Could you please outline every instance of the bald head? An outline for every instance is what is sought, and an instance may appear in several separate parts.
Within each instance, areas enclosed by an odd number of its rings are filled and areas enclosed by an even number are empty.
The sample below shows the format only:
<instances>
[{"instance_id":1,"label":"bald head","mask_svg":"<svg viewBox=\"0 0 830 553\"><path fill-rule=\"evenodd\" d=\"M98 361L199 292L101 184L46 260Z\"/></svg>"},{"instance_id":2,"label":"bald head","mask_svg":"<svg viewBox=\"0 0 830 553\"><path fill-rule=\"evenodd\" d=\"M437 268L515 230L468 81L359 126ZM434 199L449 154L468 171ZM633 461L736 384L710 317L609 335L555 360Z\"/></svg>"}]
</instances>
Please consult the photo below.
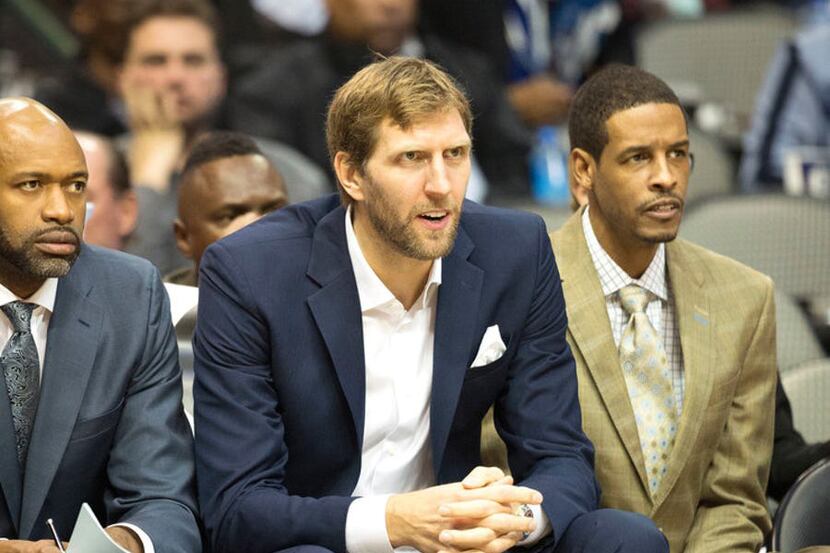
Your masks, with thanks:
<instances>
[{"instance_id":1,"label":"bald head","mask_svg":"<svg viewBox=\"0 0 830 553\"><path fill-rule=\"evenodd\" d=\"M0 100L0 282L20 297L26 297L38 289L46 278L63 276L69 271L80 250L80 237L83 229L87 170L83 154L77 141L68 127L58 116L41 104L28 98L9 98Z\"/></svg>"}]
</instances>

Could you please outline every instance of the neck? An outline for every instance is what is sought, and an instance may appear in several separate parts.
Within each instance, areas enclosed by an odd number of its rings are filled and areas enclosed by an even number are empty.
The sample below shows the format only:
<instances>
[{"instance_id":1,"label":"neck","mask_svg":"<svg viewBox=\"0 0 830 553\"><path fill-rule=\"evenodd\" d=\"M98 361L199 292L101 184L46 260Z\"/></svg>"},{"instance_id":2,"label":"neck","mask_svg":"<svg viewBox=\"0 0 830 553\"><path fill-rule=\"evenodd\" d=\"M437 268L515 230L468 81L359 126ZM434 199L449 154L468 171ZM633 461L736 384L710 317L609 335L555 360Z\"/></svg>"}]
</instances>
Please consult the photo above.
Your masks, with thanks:
<instances>
[{"instance_id":1,"label":"neck","mask_svg":"<svg viewBox=\"0 0 830 553\"><path fill-rule=\"evenodd\" d=\"M0 258L0 283L18 297L24 299L28 298L38 290L45 282L45 278L35 277L22 273L17 268L10 264L4 259Z\"/></svg>"},{"instance_id":2,"label":"neck","mask_svg":"<svg viewBox=\"0 0 830 553\"><path fill-rule=\"evenodd\" d=\"M624 232L610 228L594 209L589 209L589 218L592 228L601 246L614 262L632 278L637 279L641 277L652 261L660 244L645 242Z\"/></svg>"},{"instance_id":3,"label":"neck","mask_svg":"<svg viewBox=\"0 0 830 553\"><path fill-rule=\"evenodd\" d=\"M356 212L353 217L353 225L356 237L366 261L383 283L401 304L408 310L421 294L427 281L434 260L424 260L414 259L401 254L393 249L364 217L358 217Z\"/></svg>"}]
</instances>

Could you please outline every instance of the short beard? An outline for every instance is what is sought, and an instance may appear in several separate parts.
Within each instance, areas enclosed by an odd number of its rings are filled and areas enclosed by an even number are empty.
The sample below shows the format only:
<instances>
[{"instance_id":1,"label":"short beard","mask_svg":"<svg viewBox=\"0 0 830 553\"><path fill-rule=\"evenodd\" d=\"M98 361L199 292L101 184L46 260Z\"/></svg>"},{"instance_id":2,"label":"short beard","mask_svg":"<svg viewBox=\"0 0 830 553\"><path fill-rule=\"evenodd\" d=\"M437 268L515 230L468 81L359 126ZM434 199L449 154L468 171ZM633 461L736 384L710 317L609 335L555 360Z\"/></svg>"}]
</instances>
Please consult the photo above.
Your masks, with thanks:
<instances>
[{"instance_id":1,"label":"short beard","mask_svg":"<svg viewBox=\"0 0 830 553\"><path fill-rule=\"evenodd\" d=\"M418 234L410 224L412 216L408 217L406 221L397 221L390 214L394 213L394 207L388 202L387 198L376 183L372 182L374 189L374 198L366 202L366 211L369 220L380 236L390 244L401 254L409 258L425 261L444 257L452 251L457 233L459 218L455 217L451 222L449 228L443 231L433 231L434 240L421 240ZM447 209L449 215L453 214L453 210ZM410 213L418 213L417 208Z\"/></svg>"},{"instance_id":2,"label":"short beard","mask_svg":"<svg viewBox=\"0 0 830 553\"><path fill-rule=\"evenodd\" d=\"M72 232L78 242L79 246L71 256L58 257L39 252L35 246L39 236L45 232L56 230L50 229L28 237L19 248L15 248L9 241L5 234L0 231L0 256L5 262L14 267L22 274L34 278L55 278L64 276L68 273L80 252L80 239L76 230L70 227L62 227L57 230Z\"/></svg>"}]
</instances>

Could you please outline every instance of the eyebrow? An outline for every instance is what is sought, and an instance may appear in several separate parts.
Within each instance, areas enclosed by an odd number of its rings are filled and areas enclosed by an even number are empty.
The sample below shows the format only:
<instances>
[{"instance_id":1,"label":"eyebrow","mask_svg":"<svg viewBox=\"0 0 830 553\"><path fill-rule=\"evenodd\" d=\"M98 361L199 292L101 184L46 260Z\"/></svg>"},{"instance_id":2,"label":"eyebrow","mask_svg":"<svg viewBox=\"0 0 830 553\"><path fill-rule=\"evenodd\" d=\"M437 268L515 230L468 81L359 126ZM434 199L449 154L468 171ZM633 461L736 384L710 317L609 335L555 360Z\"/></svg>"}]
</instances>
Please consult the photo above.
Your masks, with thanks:
<instances>
[{"instance_id":1,"label":"eyebrow","mask_svg":"<svg viewBox=\"0 0 830 553\"><path fill-rule=\"evenodd\" d=\"M651 150L651 146L647 145L635 145L627 148L618 154L617 158L622 158L632 154ZM667 149L674 149L682 147L687 147L691 144L688 139L679 141L669 145Z\"/></svg>"},{"instance_id":2,"label":"eyebrow","mask_svg":"<svg viewBox=\"0 0 830 553\"><path fill-rule=\"evenodd\" d=\"M22 172L13 175L11 181L18 181L22 179L37 179L41 180L50 179L54 176L43 172L33 171L35 172ZM77 171L67 176L62 180L69 180L81 178L88 179L88 171Z\"/></svg>"}]
</instances>

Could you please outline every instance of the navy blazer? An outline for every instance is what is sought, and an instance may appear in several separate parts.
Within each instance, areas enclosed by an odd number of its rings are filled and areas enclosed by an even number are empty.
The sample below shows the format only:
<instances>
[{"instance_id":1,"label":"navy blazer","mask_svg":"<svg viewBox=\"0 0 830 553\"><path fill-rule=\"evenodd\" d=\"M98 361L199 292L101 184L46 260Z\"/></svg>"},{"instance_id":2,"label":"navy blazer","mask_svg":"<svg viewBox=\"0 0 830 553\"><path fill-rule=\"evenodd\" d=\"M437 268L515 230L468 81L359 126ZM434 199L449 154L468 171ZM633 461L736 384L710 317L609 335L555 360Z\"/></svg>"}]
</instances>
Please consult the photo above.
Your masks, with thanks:
<instances>
[{"instance_id":1,"label":"navy blazer","mask_svg":"<svg viewBox=\"0 0 830 553\"><path fill-rule=\"evenodd\" d=\"M49 323L39 402L23 481L19 470L8 394L0 392L0 537L27 539L52 539L44 520L52 518L62 538L69 539L82 502L88 502L103 525L124 522L136 525L149 535L157 552L201 552L196 512L192 438L181 404L182 384L168 300L156 270L146 260L85 244L68 275L59 279L54 310Z\"/></svg>"},{"instance_id":2,"label":"navy blazer","mask_svg":"<svg viewBox=\"0 0 830 553\"><path fill-rule=\"evenodd\" d=\"M345 520L360 470L364 420L365 382L361 310L345 235L345 212L335 195L280 210L210 247L202 261L197 331L194 339L196 444L199 497L209 540L215 553L269 553L295 545L312 544L345 553ZM558 537L576 515L597 508L598 494L593 471L593 448L581 429L574 362L565 338L567 322L560 282L543 221L535 215L465 203L454 248L444 260L437 304L430 427L434 472L438 483L458 482L480 463L480 424L488 408L495 403L495 423L508 448L510 465L517 482L543 492L545 510ZM507 351L490 365L469 369L487 327L498 323Z\"/></svg>"}]
</instances>

